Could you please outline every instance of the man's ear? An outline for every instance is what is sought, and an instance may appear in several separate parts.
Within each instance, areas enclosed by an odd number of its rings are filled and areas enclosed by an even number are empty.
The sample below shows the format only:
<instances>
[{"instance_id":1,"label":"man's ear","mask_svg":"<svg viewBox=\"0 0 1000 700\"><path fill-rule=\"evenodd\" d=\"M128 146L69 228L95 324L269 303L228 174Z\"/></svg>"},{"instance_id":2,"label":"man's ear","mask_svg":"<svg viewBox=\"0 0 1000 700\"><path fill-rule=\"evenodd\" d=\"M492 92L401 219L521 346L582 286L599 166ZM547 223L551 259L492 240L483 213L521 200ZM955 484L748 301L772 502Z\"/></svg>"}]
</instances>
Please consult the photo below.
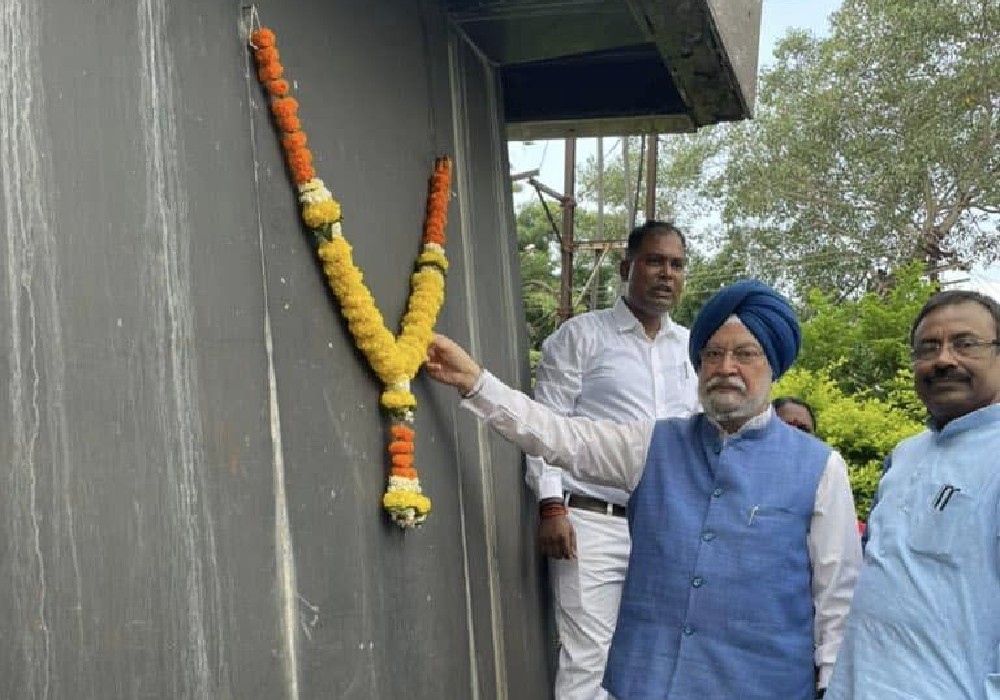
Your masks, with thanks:
<instances>
[{"instance_id":1,"label":"man's ear","mask_svg":"<svg viewBox=\"0 0 1000 700\"><path fill-rule=\"evenodd\" d=\"M621 261L619 267L620 278L622 282L627 282L631 264L631 259L626 258Z\"/></svg>"}]
</instances>

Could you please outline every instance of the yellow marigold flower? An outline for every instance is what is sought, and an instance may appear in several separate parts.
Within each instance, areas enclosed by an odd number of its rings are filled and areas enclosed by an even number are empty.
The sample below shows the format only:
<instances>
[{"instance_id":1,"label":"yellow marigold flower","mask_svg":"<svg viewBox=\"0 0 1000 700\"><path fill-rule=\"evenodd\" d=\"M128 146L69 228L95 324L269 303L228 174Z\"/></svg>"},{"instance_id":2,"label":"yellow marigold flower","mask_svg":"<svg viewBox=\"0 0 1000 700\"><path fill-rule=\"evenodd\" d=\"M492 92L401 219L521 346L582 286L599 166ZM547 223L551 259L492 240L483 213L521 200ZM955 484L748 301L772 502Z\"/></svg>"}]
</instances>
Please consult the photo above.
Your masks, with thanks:
<instances>
[{"instance_id":1,"label":"yellow marigold flower","mask_svg":"<svg viewBox=\"0 0 1000 700\"><path fill-rule=\"evenodd\" d=\"M436 251L426 250L417 257L417 265L426 264L436 265L446 270L448 269L449 263L446 256Z\"/></svg>"},{"instance_id":2,"label":"yellow marigold flower","mask_svg":"<svg viewBox=\"0 0 1000 700\"><path fill-rule=\"evenodd\" d=\"M416 398L410 391L388 390L382 393L381 398L381 402L382 406L389 410L413 409L416 405Z\"/></svg>"},{"instance_id":3,"label":"yellow marigold flower","mask_svg":"<svg viewBox=\"0 0 1000 700\"><path fill-rule=\"evenodd\" d=\"M331 199L327 200L305 204L302 209L302 217L308 227L314 229L319 228L325 224L331 224L339 221L341 214L341 209L339 204L336 200Z\"/></svg>"},{"instance_id":4,"label":"yellow marigold flower","mask_svg":"<svg viewBox=\"0 0 1000 700\"><path fill-rule=\"evenodd\" d=\"M404 490L386 492L383 497L383 507L388 511L402 511L408 508L412 508L418 513L424 515L428 514L431 510L431 503L430 499L422 494Z\"/></svg>"}]
</instances>

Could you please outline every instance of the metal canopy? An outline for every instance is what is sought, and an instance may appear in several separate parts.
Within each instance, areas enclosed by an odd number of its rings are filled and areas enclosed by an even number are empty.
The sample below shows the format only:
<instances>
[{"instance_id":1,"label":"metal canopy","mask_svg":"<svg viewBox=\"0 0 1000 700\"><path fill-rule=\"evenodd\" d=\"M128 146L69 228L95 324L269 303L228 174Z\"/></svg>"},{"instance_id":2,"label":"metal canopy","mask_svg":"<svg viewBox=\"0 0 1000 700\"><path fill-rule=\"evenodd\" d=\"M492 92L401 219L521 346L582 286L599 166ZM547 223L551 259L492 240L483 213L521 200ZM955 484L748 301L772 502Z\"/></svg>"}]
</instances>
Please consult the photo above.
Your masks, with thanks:
<instances>
[{"instance_id":1,"label":"metal canopy","mask_svg":"<svg viewBox=\"0 0 1000 700\"><path fill-rule=\"evenodd\" d=\"M509 138L530 139L634 133L691 131L708 124L751 117L754 94L761 0L445 0L450 17L483 54L499 67L505 102L504 114Z\"/></svg>"}]
</instances>

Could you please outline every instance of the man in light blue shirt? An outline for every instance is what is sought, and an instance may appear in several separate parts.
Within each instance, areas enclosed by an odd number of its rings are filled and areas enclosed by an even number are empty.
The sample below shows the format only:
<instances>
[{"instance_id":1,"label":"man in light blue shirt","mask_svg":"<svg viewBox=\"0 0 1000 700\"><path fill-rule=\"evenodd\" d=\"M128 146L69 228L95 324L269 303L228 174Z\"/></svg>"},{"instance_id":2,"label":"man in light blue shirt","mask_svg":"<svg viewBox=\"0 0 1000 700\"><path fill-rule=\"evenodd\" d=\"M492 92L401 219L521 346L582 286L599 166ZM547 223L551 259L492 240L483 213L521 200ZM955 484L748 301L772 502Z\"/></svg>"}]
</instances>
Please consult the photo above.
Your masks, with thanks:
<instances>
[{"instance_id":1,"label":"man in light blue shirt","mask_svg":"<svg viewBox=\"0 0 1000 700\"><path fill-rule=\"evenodd\" d=\"M1000 700L1000 421L1000 307L994 299L969 291L945 291L932 297L917 316L910 334L916 389L931 415L929 430L902 443L892 452L869 523L870 538L836 667L826 696L827 700Z\"/></svg>"}]
</instances>

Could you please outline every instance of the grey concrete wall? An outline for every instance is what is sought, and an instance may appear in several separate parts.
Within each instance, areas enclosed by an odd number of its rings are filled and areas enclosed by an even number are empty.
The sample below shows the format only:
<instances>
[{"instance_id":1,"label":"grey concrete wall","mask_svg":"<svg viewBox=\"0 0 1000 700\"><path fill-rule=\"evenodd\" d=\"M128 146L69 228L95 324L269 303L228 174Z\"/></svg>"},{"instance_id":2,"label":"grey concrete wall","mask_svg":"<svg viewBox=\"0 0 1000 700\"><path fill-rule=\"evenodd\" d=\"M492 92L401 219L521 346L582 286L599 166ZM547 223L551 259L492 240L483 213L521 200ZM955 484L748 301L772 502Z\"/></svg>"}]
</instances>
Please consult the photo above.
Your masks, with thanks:
<instances>
[{"instance_id":1,"label":"grey concrete wall","mask_svg":"<svg viewBox=\"0 0 1000 700\"><path fill-rule=\"evenodd\" d=\"M241 37L242 8L236 2L4 0L0 4L0 326L0 653L0 698L544 698L549 683L544 604L517 454L458 412L453 395L418 381L418 467L436 509L422 532L403 534L379 512L386 465L377 383L352 344L317 267ZM399 319L418 242L429 168L436 154L455 155L457 199L451 204L449 295L438 327L467 343L505 380L525 381L516 263L494 72L451 30L435 2L269 0L258 5L262 20L277 31L285 69L294 80L319 173L343 203L347 237L387 320Z\"/></svg>"}]
</instances>

